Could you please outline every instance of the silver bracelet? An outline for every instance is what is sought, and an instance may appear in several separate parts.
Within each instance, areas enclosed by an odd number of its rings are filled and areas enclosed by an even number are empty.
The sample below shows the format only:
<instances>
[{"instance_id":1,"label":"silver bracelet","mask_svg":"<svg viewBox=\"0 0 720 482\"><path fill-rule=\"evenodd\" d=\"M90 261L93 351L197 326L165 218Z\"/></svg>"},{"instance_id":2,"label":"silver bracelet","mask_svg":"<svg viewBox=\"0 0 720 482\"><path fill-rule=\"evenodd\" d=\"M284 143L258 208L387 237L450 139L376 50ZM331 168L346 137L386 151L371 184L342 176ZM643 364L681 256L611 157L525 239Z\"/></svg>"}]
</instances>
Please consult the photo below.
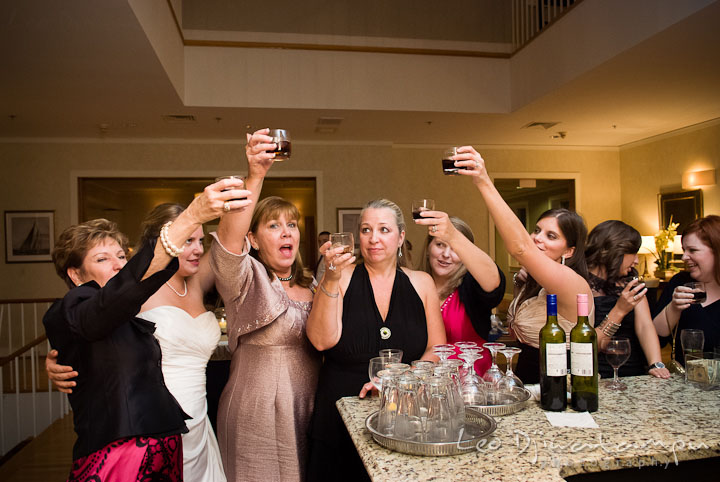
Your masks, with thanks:
<instances>
[{"instance_id":1,"label":"silver bracelet","mask_svg":"<svg viewBox=\"0 0 720 482\"><path fill-rule=\"evenodd\" d=\"M610 320L608 315L606 315L602 322L598 327L602 332L604 334L608 337L612 337L617 332L621 325Z\"/></svg>"},{"instance_id":2,"label":"silver bracelet","mask_svg":"<svg viewBox=\"0 0 720 482\"><path fill-rule=\"evenodd\" d=\"M339 292L333 294L327 291L323 283L320 283L319 286L322 292L327 296L331 298L338 298L339 296Z\"/></svg>"}]
</instances>

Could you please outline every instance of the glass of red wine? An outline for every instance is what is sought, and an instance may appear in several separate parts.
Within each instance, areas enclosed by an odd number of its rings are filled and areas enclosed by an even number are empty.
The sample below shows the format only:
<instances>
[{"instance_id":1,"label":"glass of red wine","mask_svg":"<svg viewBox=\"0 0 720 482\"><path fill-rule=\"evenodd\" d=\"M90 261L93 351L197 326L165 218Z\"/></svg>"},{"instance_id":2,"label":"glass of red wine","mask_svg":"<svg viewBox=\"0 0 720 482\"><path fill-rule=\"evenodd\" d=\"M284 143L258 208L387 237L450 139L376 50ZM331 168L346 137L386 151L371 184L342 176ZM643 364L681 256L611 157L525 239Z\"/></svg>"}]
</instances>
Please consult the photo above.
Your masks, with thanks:
<instances>
[{"instance_id":1,"label":"glass of red wine","mask_svg":"<svg viewBox=\"0 0 720 482\"><path fill-rule=\"evenodd\" d=\"M276 149L272 151L266 151L269 153L274 153L275 155L274 161L283 161L289 159L291 155L291 140L288 131L283 129L270 129L269 133L268 135L273 138L272 142L276 144Z\"/></svg>"},{"instance_id":2,"label":"glass of red wine","mask_svg":"<svg viewBox=\"0 0 720 482\"><path fill-rule=\"evenodd\" d=\"M690 282L683 285L692 290L693 297L692 304L700 304L706 301L707 297L706 290L703 282Z\"/></svg>"},{"instance_id":3,"label":"glass of red wine","mask_svg":"<svg viewBox=\"0 0 720 482\"><path fill-rule=\"evenodd\" d=\"M430 199L421 199L412 201L412 215L413 219L420 219L423 217L419 214L423 211L431 211L435 209L435 204L434 200Z\"/></svg>"},{"instance_id":4,"label":"glass of red wine","mask_svg":"<svg viewBox=\"0 0 720 482\"><path fill-rule=\"evenodd\" d=\"M623 337L613 337L608 342L605 348L604 353L609 364L613 367L614 373L613 380L606 382L604 386L606 389L613 390L623 391L627 389L627 385L620 381L618 377L618 373L619 367L623 365L629 358L631 351L631 347L629 338Z\"/></svg>"},{"instance_id":5,"label":"glass of red wine","mask_svg":"<svg viewBox=\"0 0 720 482\"><path fill-rule=\"evenodd\" d=\"M457 147L451 147L444 150L442 158L442 166L444 175L458 175L458 171L462 169L467 169L467 166L455 166L455 161L451 158L457 154Z\"/></svg>"}]
</instances>

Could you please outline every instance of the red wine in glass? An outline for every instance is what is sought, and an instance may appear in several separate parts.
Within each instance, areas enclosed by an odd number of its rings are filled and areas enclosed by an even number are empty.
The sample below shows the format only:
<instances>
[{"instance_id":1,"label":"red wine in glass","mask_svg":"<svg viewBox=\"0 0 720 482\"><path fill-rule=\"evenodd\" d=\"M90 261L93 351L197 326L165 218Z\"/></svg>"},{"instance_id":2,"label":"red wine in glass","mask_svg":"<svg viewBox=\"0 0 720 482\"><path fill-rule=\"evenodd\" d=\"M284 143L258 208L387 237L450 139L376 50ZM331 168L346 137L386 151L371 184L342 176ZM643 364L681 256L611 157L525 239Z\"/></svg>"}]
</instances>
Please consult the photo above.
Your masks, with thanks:
<instances>
[{"instance_id":1,"label":"red wine in glass","mask_svg":"<svg viewBox=\"0 0 720 482\"><path fill-rule=\"evenodd\" d=\"M273 141L276 145L276 149L266 152L275 154L275 161L283 161L289 159L291 155L291 150L292 150L290 137L288 132L283 129L271 129L268 135L273 138Z\"/></svg>"},{"instance_id":2,"label":"red wine in glass","mask_svg":"<svg viewBox=\"0 0 720 482\"><path fill-rule=\"evenodd\" d=\"M456 147L452 147L445 150L443 154L442 161L443 175L458 175L458 171L461 169L465 170L468 166L455 166L454 162L456 162L450 158L456 155Z\"/></svg>"}]
</instances>

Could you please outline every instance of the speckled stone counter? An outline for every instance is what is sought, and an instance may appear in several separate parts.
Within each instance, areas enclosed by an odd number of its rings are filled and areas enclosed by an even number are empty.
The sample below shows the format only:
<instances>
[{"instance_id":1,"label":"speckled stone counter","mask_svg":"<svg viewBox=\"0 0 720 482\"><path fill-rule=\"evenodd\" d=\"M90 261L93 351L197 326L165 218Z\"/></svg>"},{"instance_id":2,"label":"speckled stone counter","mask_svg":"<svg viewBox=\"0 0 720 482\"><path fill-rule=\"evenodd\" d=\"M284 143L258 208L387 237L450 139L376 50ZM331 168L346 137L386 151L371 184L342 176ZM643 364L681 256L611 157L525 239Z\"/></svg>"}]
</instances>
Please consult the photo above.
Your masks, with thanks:
<instances>
[{"instance_id":1,"label":"speckled stone counter","mask_svg":"<svg viewBox=\"0 0 720 482\"><path fill-rule=\"evenodd\" d=\"M365 418L379 407L378 398L362 400L356 397L348 397L338 400L337 406L368 472L374 481L424 480L499 480L561 480L565 477L577 474L637 467L663 466L689 460L720 456L720 391L703 391L676 378L665 380L645 376L624 378L629 388L623 392L603 390L601 381L599 410L592 415L598 425L598 429L554 427L548 422L538 403L530 401L525 409L515 414L496 418L498 428L476 452L448 457L418 457L390 451L375 443L365 427Z\"/></svg>"}]
</instances>

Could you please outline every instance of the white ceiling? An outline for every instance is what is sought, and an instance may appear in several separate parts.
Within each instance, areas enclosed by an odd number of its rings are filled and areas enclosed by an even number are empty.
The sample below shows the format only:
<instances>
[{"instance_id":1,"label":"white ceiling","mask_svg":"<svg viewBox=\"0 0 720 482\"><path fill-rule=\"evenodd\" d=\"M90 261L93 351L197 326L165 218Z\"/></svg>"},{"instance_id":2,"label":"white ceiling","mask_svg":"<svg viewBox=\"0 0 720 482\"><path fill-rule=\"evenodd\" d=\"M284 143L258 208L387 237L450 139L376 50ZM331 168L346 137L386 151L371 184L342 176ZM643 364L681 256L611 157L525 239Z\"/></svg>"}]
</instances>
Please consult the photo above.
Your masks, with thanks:
<instances>
[{"instance_id":1,"label":"white ceiling","mask_svg":"<svg viewBox=\"0 0 720 482\"><path fill-rule=\"evenodd\" d=\"M0 0L0 139L37 138L168 138L225 140L240 138L247 127L281 126L291 130L294 140L336 142L386 142L402 144L450 144L460 142L490 145L620 146L692 125L720 118L720 2L716 2L574 79L516 111L506 114L368 111L295 109L201 108L183 106L127 0L18 1ZM343 117L340 127L332 134L315 132L318 117ZM161 119L162 114L194 114L198 121L190 125L170 124ZM558 126L546 132L543 128L520 129L530 121L561 121ZM565 139L550 139L556 131L567 131ZM196 11L203 2L186 1ZM217 7L228 2L217 0L209 3ZM496 31L486 35L505 35ZM101 133L100 123L108 127Z\"/></svg>"}]
</instances>

